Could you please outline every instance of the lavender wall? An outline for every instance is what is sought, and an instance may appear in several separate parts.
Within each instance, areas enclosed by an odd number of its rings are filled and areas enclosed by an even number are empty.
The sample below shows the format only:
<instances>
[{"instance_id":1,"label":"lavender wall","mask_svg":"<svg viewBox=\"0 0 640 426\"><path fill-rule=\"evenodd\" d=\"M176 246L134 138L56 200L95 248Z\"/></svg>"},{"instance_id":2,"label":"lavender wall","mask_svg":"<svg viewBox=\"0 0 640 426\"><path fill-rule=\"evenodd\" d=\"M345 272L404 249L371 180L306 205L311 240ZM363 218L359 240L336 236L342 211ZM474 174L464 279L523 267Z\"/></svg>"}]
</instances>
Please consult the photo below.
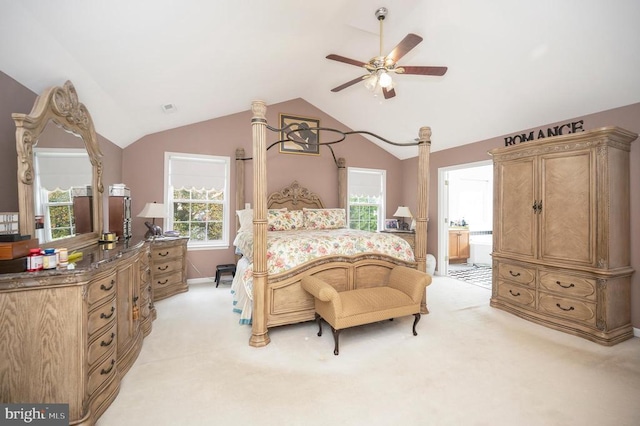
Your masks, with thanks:
<instances>
[{"instance_id":1,"label":"lavender wall","mask_svg":"<svg viewBox=\"0 0 640 426\"><path fill-rule=\"evenodd\" d=\"M459 147L433 152L430 159L429 207L428 252L437 257L438 239L438 181L438 170L439 168L492 159L487 152L492 149L504 146L504 137L509 135L503 135L494 138L469 144ZM636 328L640 328L640 140L636 140L632 145L630 156L631 214L631 265L636 271L632 277L631 296L631 305L632 323ZM579 120L584 120L584 131L605 126L617 126L640 134L640 103L635 104L581 117L566 119L555 123L543 124L534 129L525 129L521 132L514 133L524 133L541 128L545 129L556 125ZM405 160L403 176L406 194L416 193L417 183L414 178L417 172L417 157ZM437 129L433 129L432 148L437 150L438 142ZM411 209L415 208L415 203L410 205Z\"/></svg>"},{"instance_id":2,"label":"lavender wall","mask_svg":"<svg viewBox=\"0 0 640 426\"><path fill-rule=\"evenodd\" d=\"M133 215L137 215L147 202L155 201L162 202L164 191L164 151L205 154L232 157L231 173L235 177L235 148L244 148L248 157L252 153L251 113L247 104L248 111L146 136L124 149L123 164L123 182L131 188ZM279 153L277 146L268 151L267 159L268 191L272 192L289 185L294 179L318 194L328 208L338 206L337 185L337 169L330 151L325 147L321 147L319 155L300 155ZM402 172L401 161L362 137L354 135L348 137L347 141L333 146L336 156L346 158L347 166L383 169L387 170L387 185L388 189L387 210L393 212L401 202ZM320 119L320 126L346 130L350 129L302 99L294 100L267 106L267 120L273 127L278 127L280 113L285 113ZM234 262L233 247L225 250L188 251L188 278L213 277L217 264ZM253 204L252 162L245 162L245 202ZM143 219L133 218L133 235L142 234L146 231ZM267 144L279 140L277 133L267 132ZM231 195L231 211L245 207L235 205L235 195ZM230 229L231 240L235 237L235 220ZM235 182L232 178L231 193L235 194Z\"/></svg>"},{"instance_id":3,"label":"lavender wall","mask_svg":"<svg viewBox=\"0 0 640 426\"><path fill-rule=\"evenodd\" d=\"M0 196L0 212L18 212L17 165L16 139L15 135L16 129L11 114L16 112L21 113L30 113L37 95L4 73L0 71Z\"/></svg>"}]
</instances>

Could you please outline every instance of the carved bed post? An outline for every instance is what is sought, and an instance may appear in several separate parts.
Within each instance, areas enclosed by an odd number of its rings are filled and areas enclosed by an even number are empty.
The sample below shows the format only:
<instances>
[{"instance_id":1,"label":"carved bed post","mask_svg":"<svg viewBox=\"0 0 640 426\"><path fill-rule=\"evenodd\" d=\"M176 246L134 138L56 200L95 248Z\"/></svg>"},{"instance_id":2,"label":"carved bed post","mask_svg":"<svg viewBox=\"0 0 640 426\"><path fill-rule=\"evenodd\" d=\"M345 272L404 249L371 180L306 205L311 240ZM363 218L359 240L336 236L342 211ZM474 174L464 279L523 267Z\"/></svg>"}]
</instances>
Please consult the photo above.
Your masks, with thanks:
<instances>
[{"instance_id":1,"label":"carved bed post","mask_svg":"<svg viewBox=\"0 0 640 426\"><path fill-rule=\"evenodd\" d=\"M343 157L337 159L338 173L338 207L346 209L348 205L347 182L347 176L346 161Z\"/></svg>"},{"instance_id":2,"label":"carved bed post","mask_svg":"<svg viewBox=\"0 0 640 426\"><path fill-rule=\"evenodd\" d=\"M236 198L235 200L236 210L240 210L244 209L245 199L245 167L243 158L245 158L245 150L242 148L237 148L235 153L236 159ZM236 217L236 229L239 225L238 220Z\"/></svg>"},{"instance_id":3,"label":"carved bed post","mask_svg":"<svg viewBox=\"0 0 640 426\"><path fill-rule=\"evenodd\" d=\"M429 160L431 141L431 131L430 127L421 127L419 133L419 153L418 176L418 210L416 220L415 251L415 259L417 263L417 269L426 273L427 230L427 222L429 194ZM428 313L426 302L426 291L421 306L421 313Z\"/></svg>"},{"instance_id":4,"label":"carved bed post","mask_svg":"<svg viewBox=\"0 0 640 426\"><path fill-rule=\"evenodd\" d=\"M253 226L254 241L253 254L253 305L252 334L249 342L250 346L259 347L266 346L270 341L267 328L266 296L267 276L266 246L267 242L267 184L266 161L266 104L262 101L253 101L252 106L253 172L253 209L254 213Z\"/></svg>"}]
</instances>

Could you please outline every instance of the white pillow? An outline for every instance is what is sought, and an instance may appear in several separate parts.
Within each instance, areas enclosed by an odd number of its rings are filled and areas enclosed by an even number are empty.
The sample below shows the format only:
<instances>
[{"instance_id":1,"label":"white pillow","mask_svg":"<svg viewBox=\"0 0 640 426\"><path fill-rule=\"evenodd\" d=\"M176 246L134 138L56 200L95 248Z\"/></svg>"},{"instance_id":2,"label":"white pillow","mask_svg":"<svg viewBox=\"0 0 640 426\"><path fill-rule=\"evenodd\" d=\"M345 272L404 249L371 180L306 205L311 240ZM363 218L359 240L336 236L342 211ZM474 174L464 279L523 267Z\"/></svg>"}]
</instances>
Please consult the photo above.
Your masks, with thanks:
<instances>
[{"instance_id":1,"label":"white pillow","mask_svg":"<svg viewBox=\"0 0 640 426\"><path fill-rule=\"evenodd\" d=\"M238 233L247 231L248 232L252 232L253 213L253 209L245 209L243 210L237 210L236 213L239 219L240 224L240 228L238 229Z\"/></svg>"}]
</instances>

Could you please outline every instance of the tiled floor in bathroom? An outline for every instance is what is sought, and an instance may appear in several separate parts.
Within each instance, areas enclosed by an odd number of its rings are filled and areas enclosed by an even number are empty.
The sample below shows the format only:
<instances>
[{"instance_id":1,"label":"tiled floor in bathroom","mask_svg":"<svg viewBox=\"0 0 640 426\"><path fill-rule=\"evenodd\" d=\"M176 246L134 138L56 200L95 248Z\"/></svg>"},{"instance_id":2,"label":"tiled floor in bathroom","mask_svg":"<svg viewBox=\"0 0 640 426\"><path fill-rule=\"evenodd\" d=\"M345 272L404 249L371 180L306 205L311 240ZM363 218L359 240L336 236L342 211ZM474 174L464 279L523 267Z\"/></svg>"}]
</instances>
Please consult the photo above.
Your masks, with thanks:
<instances>
[{"instance_id":1,"label":"tiled floor in bathroom","mask_svg":"<svg viewBox=\"0 0 640 426\"><path fill-rule=\"evenodd\" d=\"M475 285L490 289L492 285L492 269L489 265L471 264L449 264L448 276Z\"/></svg>"}]
</instances>

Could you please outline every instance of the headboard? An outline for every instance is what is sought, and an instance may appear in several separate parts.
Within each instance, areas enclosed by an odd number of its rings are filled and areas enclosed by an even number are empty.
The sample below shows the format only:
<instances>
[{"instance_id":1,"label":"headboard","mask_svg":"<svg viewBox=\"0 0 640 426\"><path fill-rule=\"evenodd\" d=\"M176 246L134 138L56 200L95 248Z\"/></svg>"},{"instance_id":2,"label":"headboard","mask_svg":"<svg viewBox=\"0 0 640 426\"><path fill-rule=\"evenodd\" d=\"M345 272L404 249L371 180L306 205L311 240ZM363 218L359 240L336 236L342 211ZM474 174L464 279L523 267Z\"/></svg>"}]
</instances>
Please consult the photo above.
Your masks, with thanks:
<instances>
[{"instance_id":1,"label":"headboard","mask_svg":"<svg viewBox=\"0 0 640 426\"><path fill-rule=\"evenodd\" d=\"M286 207L290 210L301 210L304 208L320 209L325 207L324 206L319 196L308 189L302 186L295 180L293 183L279 191L273 193L268 196L267 203L267 207L270 209L277 209Z\"/></svg>"}]
</instances>

